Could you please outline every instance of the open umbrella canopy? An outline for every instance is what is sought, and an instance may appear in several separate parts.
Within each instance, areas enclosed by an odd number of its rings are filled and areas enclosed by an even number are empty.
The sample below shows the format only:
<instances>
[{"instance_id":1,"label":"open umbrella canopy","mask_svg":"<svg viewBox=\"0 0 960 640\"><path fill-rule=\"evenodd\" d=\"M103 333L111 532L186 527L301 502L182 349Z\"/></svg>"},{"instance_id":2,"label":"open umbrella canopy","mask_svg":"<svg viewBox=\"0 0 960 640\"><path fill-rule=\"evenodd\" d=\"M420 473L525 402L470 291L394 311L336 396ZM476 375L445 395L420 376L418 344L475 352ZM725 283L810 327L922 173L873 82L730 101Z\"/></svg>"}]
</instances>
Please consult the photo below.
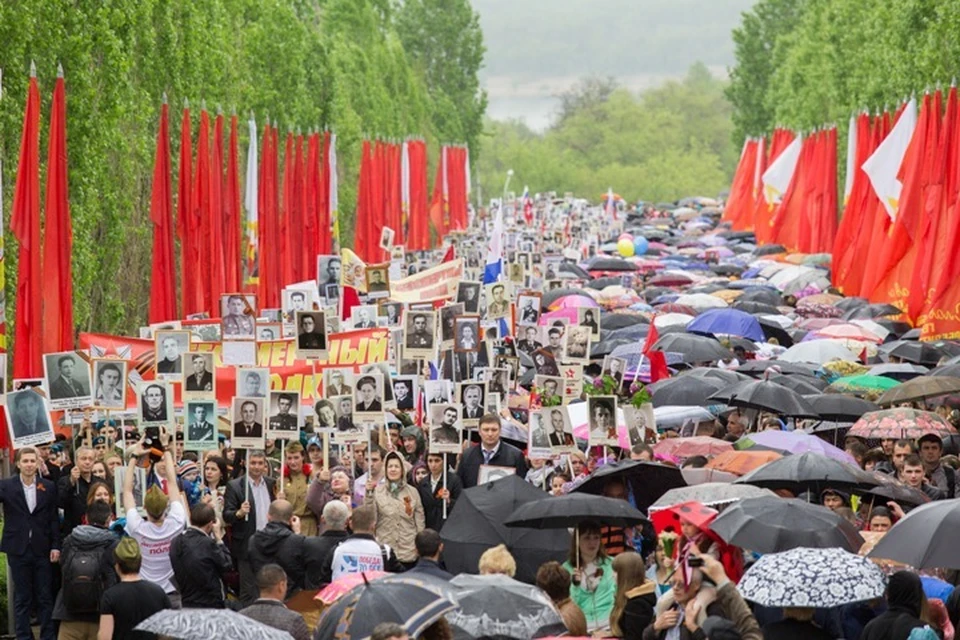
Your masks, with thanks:
<instances>
[{"instance_id":1,"label":"open umbrella canopy","mask_svg":"<svg viewBox=\"0 0 960 640\"><path fill-rule=\"evenodd\" d=\"M740 383L729 389L728 393L721 392L712 399L725 399L727 404L738 407L762 410L785 416L798 417L817 417L816 413L805 399L799 394L786 387L767 380L759 380Z\"/></svg>"},{"instance_id":2,"label":"open umbrella canopy","mask_svg":"<svg viewBox=\"0 0 960 640\"><path fill-rule=\"evenodd\" d=\"M852 376L845 376L837 379L828 387L828 391L840 393L875 392L881 392L895 387L901 383L896 380L883 376L871 375L854 375Z\"/></svg>"},{"instance_id":3,"label":"open umbrella canopy","mask_svg":"<svg viewBox=\"0 0 960 640\"><path fill-rule=\"evenodd\" d=\"M649 385L648 389L652 395L652 401L655 407L671 405L676 406L690 405L695 406L703 406L713 404L706 399L725 386L724 383L718 379L690 376L680 376L671 378Z\"/></svg>"},{"instance_id":4,"label":"open umbrella canopy","mask_svg":"<svg viewBox=\"0 0 960 640\"><path fill-rule=\"evenodd\" d=\"M893 305L885 303L877 303L857 306L844 312L843 318L848 320L855 319L874 319L886 316L894 316L902 314L902 310ZM837 304L840 309L844 308Z\"/></svg>"},{"instance_id":5,"label":"open umbrella canopy","mask_svg":"<svg viewBox=\"0 0 960 640\"><path fill-rule=\"evenodd\" d=\"M875 333L867 329L854 324L835 324L816 331L815 335L819 338L851 340L871 342L878 344L882 342L883 338Z\"/></svg>"},{"instance_id":6,"label":"open umbrella canopy","mask_svg":"<svg viewBox=\"0 0 960 640\"><path fill-rule=\"evenodd\" d=\"M737 450L751 450L759 447L767 450L771 449L793 454L799 454L809 452L819 453L830 458L851 464L856 464L854 458L844 451L828 443L816 436L797 431L781 431L767 430L742 436L734 445Z\"/></svg>"},{"instance_id":7,"label":"open umbrella canopy","mask_svg":"<svg viewBox=\"0 0 960 640\"><path fill-rule=\"evenodd\" d=\"M165 609L154 614L136 626L135 630L156 634L162 637L175 638L179 640L210 640L214 638L228 638L240 640L291 640L290 634L266 625L229 609L188 609Z\"/></svg>"},{"instance_id":8,"label":"open umbrella canopy","mask_svg":"<svg viewBox=\"0 0 960 640\"><path fill-rule=\"evenodd\" d=\"M752 360L743 363L734 370L738 373L745 374L749 376L758 377L764 374L772 368L774 373L790 375L795 375L814 376L813 365L805 363L793 363L776 360Z\"/></svg>"},{"instance_id":9,"label":"open umbrella canopy","mask_svg":"<svg viewBox=\"0 0 960 640\"><path fill-rule=\"evenodd\" d=\"M733 450L733 444L724 440L705 436L696 436L688 438L670 438L662 440L653 446L655 455L684 459L695 456L714 456L724 452Z\"/></svg>"},{"instance_id":10,"label":"open umbrella canopy","mask_svg":"<svg viewBox=\"0 0 960 640\"><path fill-rule=\"evenodd\" d=\"M553 311L561 309L596 308L599 308L599 304L591 296L583 294L573 294L561 297L552 302L549 306L549 310Z\"/></svg>"},{"instance_id":11,"label":"open umbrella canopy","mask_svg":"<svg viewBox=\"0 0 960 640\"><path fill-rule=\"evenodd\" d=\"M680 374L677 378L690 377L702 378L710 380L716 380L727 386L749 379L748 376L737 371L711 368L694 368Z\"/></svg>"},{"instance_id":12,"label":"open umbrella canopy","mask_svg":"<svg viewBox=\"0 0 960 640\"><path fill-rule=\"evenodd\" d=\"M665 531L671 531L681 536L681 527L683 523L689 523L702 530L707 530L710 523L718 516L718 511L697 501L689 501L674 505L654 512L651 518L655 531L659 534Z\"/></svg>"},{"instance_id":13,"label":"open umbrella canopy","mask_svg":"<svg viewBox=\"0 0 960 640\"><path fill-rule=\"evenodd\" d=\"M718 297L703 293L683 294L675 300L675 304L685 305L689 306L699 311L703 311L716 308L725 308L729 305Z\"/></svg>"},{"instance_id":14,"label":"open umbrella canopy","mask_svg":"<svg viewBox=\"0 0 960 640\"><path fill-rule=\"evenodd\" d=\"M960 377L940 376L918 376L886 391L877 399L877 404L884 406L921 400L928 398L960 392Z\"/></svg>"},{"instance_id":15,"label":"open umbrella canopy","mask_svg":"<svg viewBox=\"0 0 960 640\"><path fill-rule=\"evenodd\" d=\"M869 553L868 557L887 559L902 562L918 569L929 568L960 569L960 548L957 544L956 532L960 529L960 500L953 499L933 502L916 508L895 524L874 547Z\"/></svg>"},{"instance_id":16,"label":"open umbrella canopy","mask_svg":"<svg viewBox=\"0 0 960 640\"><path fill-rule=\"evenodd\" d=\"M687 325L687 331L694 333L704 333L714 335L730 335L742 337L757 341L764 341L764 334L757 319L748 313L734 309L712 309L704 312Z\"/></svg>"},{"instance_id":17,"label":"open umbrella canopy","mask_svg":"<svg viewBox=\"0 0 960 640\"><path fill-rule=\"evenodd\" d=\"M800 362L822 364L835 360L846 361L855 361L856 357L850 350L828 339L818 339L795 344L780 355L777 359L784 362Z\"/></svg>"},{"instance_id":18,"label":"open umbrella canopy","mask_svg":"<svg viewBox=\"0 0 960 640\"><path fill-rule=\"evenodd\" d=\"M786 387L804 396L821 393L828 385L819 378L809 377L811 376L783 375L770 375L768 380Z\"/></svg>"},{"instance_id":19,"label":"open umbrella canopy","mask_svg":"<svg viewBox=\"0 0 960 640\"><path fill-rule=\"evenodd\" d=\"M715 340L706 337L688 334L677 333L663 336L653 345L653 350L681 354L683 361L691 363L700 362L713 362L719 360L724 360L732 358L732 353L723 347Z\"/></svg>"},{"instance_id":20,"label":"open umbrella canopy","mask_svg":"<svg viewBox=\"0 0 960 640\"><path fill-rule=\"evenodd\" d=\"M670 489L687 486L679 468L656 463L630 460L626 461L609 463L595 470L581 485L574 489L575 492L596 496L603 494L604 485L612 478L618 478L626 481L631 489L637 509L644 511Z\"/></svg>"},{"instance_id":21,"label":"open umbrella canopy","mask_svg":"<svg viewBox=\"0 0 960 640\"><path fill-rule=\"evenodd\" d=\"M732 450L719 454L707 463L705 468L732 474L736 476L742 476L754 470L782 457L781 453L769 450L745 451Z\"/></svg>"},{"instance_id":22,"label":"open umbrella canopy","mask_svg":"<svg viewBox=\"0 0 960 640\"><path fill-rule=\"evenodd\" d=\"M603 272L607 271L628 272L636 271L639 269L636 264L621 258L605 256L598 256L590 261L586 266L586 270L590 272Z\"/></svg>"},{"instance_id":23,"label":"open umbrella canopy","mask_svg":"<svg viewBox=\"0 0 960 640\"><path fill-rule=\"evenodd\" d=\"M934 433L943 438L957 433L956 429L936 413L900 407L891 409L876 411L865 414L852 426L847 435L865 438L882 439L886 438L895 439L905 438L916 439L927 433Z\"/></svg>"},{"instance_id":24,"label":"open umbrella canopy","mask_svg":"<svg viewBox=\"0 0 960 640\"><path fill-rule=\"evenodd\" d=\"M912 363L932 366L936 366L945 353L944 349L926 343L907 341L901 341L888 351L888 355Z\"/></svg>"},{"instance_id":25,"label":"open umbrella canopy","mask_svg":"<svg viewBox=\"0 0 960 640\"><path fill-rule=\"evenodd\" d=\"M722 482L710 482L693 486L683 487L669 490L648 509L651 514L674 505L694 501L709 506L715 507L735 502L747 498L765 496L775 496L769 490L749 485L738 485Z\"/></svg>"},{"instance_id":26,"label":"open umbrella canopy","mask_svg":"<svg viewBox=\"0 0 960 640\"><path fill-rule=\"evenodd\" d=\"M745 573L737 587L742 597L765 607L792 607L827 608L879 598L884 595L886 587L885 575L879 566L868 559L838 548L819 548L797 547L787 551L764 555Z\"/></svg>"},{"instance_id":27,"label":"open umbrella canopy","mask_svg":"<svg viewBox=\"0 0 960 640\"><path fill-rule=\"evenodd\" d=\"M495 640L515 639L520 640L561 634L565 629L562 619L547 595L535 586L517 581L504 575L496 574L483 576L459 575L449 582L456 590L459 607L445 617L453 629L455 640L468 640L476 638L487 638Z\"/></svg>"},{"instance_id":28,"label":"open umbrella canopy","mask_svg":"<svg viewBox=\"0 0 960 640\"><path fill-rule=\"evenodd\" d=\"M879 406L866 400L839 394L818 394L805 396L810 405L822 420L838 422L852 422L857 420L866 413L879 410Z\"/></svg>"},{"instance_id":29,"label":"open umbrella canopy","mask_svg":"<svg viewBox=\"0 0 960 640\"><path fill-rule=\"evenodd\" d=\"M854 552L858 551L864 542L854 525L826 508L799 500L776 497L759 497L744 499L730 506L712 522L710 528L725 541L731 544L763 554L785 551L799 547L828 548L839 548Z\"/></svg>"},{"instance_id":30,"label":"open umbrella canopy","mask_svg":"<svg viewBox=\"0 0 960 640\"><path fill-rule=\"evenodd\" d=\"M640 324L648 324L647 319L638 314L621 312L619 313L611 313L603 314L601 318L601 325L604 329L613 330L624 328Z\"/></svg>"},{"instance_id":31,"label":"open umbrella canopy","mask_svg":"<svg viewBox=\"0 0 960 640\"><path fill-rule=\"evenodd\" d=\"M643 523L647 520L645 515L630 505L626 500L579 493L573 493L558 497L549 497L527 503L518 507L503 523L508 527L523 527L539 529L551 529L576 527L581 521L591 521L606 525L628 527Z\"/></svg>"},{"instance_id":32,"label":"open umbrella canopy","mask_svg":"<svg viewBox=\"0 0 960 640\"><path fill-rule=\"evenodd\" d=\"M859 487L869 488L878 485L877 481L856 466L815 453L802 453L781 458L758 468L738 479L736 483L764 487L773 490L783 489L792 491L796 496L808 489L818 495L823 489L830 488L848 490Z\"/></svg>"}]
</instances>

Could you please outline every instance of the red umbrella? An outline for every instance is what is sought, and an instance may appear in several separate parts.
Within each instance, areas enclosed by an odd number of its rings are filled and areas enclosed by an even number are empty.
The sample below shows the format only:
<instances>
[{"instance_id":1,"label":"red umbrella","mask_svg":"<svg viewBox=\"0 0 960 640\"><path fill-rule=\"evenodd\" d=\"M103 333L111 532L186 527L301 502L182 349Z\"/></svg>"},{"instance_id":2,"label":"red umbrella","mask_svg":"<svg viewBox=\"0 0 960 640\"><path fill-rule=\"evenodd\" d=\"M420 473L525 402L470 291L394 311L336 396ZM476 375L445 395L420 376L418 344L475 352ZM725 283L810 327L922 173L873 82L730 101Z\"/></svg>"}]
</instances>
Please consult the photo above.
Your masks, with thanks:
<instances>
[{"instance_id":1,"label":"red umbrella","mask_svg":"<svg viewBox=\"0 0 960 640\"><path fill-rule=\"evenodd\" d=\"M682 274L668 273L662 273L650 279L649 284L658 286L677 287L691 284L694 280L690 276Z\"/></svg>"},{"instance_id":2,"label":"red umbrella","mask_svg":"<svg viewBox=\"0 0 960 640\"><path fill-rule=\"evenodd\" d=\"M719 512L696 501L690 501L682 503L654 512L651 516L651 520L657 533L661 533L665 531L673 531L679 535L682 522L690 523L702 530L707 530L710 524L717 516Z\"/></svg>"},{"instance_id":3,"label":"red umbrella","mask_svg":"<svg viewBox=\"0 0 960 640\"><path fill-rule=\"evenodd\" d=\"M315 599L320 601L327 605L333 604L334 602L360 584L378 579L389 574L387 572L375 571L362 572L347 574L330 583L316 594Z\"/></svg>"},{"instance_id":4,"label":"red umbrella","mask_svg":"<svg viewBox=\"0 0 960 640\"><path fill-rule=\"evenodd\" d=\"M655 308L658 313L679 313L694 316L698 315L698 311L688 305L673 303L665 303L657 306Z\"/></svg>"}]
</instances>

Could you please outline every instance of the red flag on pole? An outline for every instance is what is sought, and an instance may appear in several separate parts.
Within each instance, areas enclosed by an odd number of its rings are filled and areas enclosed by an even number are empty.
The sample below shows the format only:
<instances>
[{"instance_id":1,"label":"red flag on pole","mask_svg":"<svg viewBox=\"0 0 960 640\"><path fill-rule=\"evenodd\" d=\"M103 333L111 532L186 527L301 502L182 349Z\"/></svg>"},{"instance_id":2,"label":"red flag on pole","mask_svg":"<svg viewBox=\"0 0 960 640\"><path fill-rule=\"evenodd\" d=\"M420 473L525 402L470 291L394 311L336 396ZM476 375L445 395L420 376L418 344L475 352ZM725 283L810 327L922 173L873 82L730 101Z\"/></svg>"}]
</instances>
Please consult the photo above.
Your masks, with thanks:
<instances>
[{"instance_id":1,"label":"red flag on pole","mask_svg":"<svg viewBox=\"0 0 960 640\"><path fill-rule=\"evenodd\" d=\"M291 244L293 267L294 282L303 281L306 277L306 270L304 260L306 253L305 248L307 244L307 239L303 231L307 228L305 223L306 191L306 181L305 172L303 136L299 132L296 138L296 149L294 163L294 173L292 221L294 232Z\"/></svg>"},{"instance_id":2,"label":"red flag on pole","mask_svg":"<svg viewBox=\"0 0 960 640\"><path fill-rule=\"evenodd\" d=\"M209 171L209 205L207 213L209 220L209 233L206 237L210 264L209 300L207 306L211 317L218 317L220 295L237 291L225 288L225 255L223 205L223 117L219 112L215 119Z\"/></svg>"},{"instance_id":3,"label":"red flag on pole","mask_svg":"<svg viewBox=\"0 0 960 640\"><path fill-rule=\"evenodd\" d=\"M196 269L198 258L198 249L195 245L196 240L195 217L192 202L192 153L191 126L189 108L185 105L182 118L181 128L180 155L178 173L177 230L181 243L181 312L183 316L196 312L199 308L197 289L198 273Z\"/></svg>"},{"instance_id":4,"label":"red flag on pole","mask_svg":"<svg viewBox=\"0 0 960 640\"><path fill-rule=\"evenodd\" d=\"M406 240L407 248L412 251L419 251L429 249L428 183L426 150L425 143L421 140L410 140L408 144L408 151L410 172L409 234Z\"/></svg>"},{"instance_id":5,"label":"red flag on pole","mask_svg":"<svg viewBox=\"0 0 960 640\"><path fill-rule=\"evenodd\" d=\"M192 196L193 217L198 231L195 237L196 247L192 273L192 277L197 280L196 305L189 310L185 310L185 314L211 310L211 281L213 270L208 240L212 232L210 209L210 167L209 116L206 110L202 108L199 123L196 159L196 168Z\"/></svg>"},{"instance_id":6,"label":"red flag on pole","mask_svg":"<svg viewBox=\"0 0 960 640\"><path fill-rule=\"evenodd\" d=\"M653 350L653 345L658 341L659 337L658 331L654 323L656 316L650 320L649 330L642 351L643 356L647 358L650 362L650 379L651 383L664 379L669 377L669 370L667 366L665 354L659 351Z\"/></svg>"},{"instance_id":7,"label":"red flag on pole","mask_svg":"<svg viewBox=\"0 0 960 640\"><path fill-rule=\"evenodd\" d=\"M176 278L174 252L171 189L171 167L169 138L168 105L164 96L157 138L151 200L151 220L154 226L150 303L148 317L150 324L170 321L177 319L176 296Z\"/></svg>"},{"instance_id":8,"label":"red flag on pole","mask_svg":"<svg viewBox=\"0 0 960 640\"><path fill-rule=\"evenodd\" d=\"M294 227L292 220L294 205L294 169L293 134L289 130L285 144L282 179L282 196L279 222L280 244L280 287L286 286L296 281L293 271L293 246L300 231Z\"/></svg>"},{"instance_id":9,"label":"red flag on pole","mask_svg":"<svg viewBox=\"0 0 960 640\"><path fill-rule=\"evenodd\" d=\"M303 215L304 219L304 246L302 254L302 276L304 280L316 280L316 259L320 234L318 226L321 184L320 173L320 137L318 133L311 133L307 139L307 146L304 185Z\"/></svg>"},{"instance_id":10,"label":"red flag on pole","mask_svg":"<svg viewBox=\"0 0 960 640\"><path fill-rule=\"evenodd\" d=\"M59 68L51 108L47 169L45 229L43 249L42 284L42 315L44 319L41 348L44 353L72 350L74 346L72 302L72 227L70 214L67 159L65 85L62 70Z\"/></svg>"},{"instance_id":11,"label":"red flag on pole","mask_svg":"<svg viewBox=\"0 0 960 640\"><path fill-rule=\"evenodd\" d=\"M240 245L240 235L241 207L239 173L238 146L238 117L234 114L231 118L227 168L223 198L224 243L225 250L224 263L224 292L237 292L241 290L241 267L242 263Z\"/></svg>"},{"instance_id":12,"label":"red flag on pole","mask_svg":"<svg viewBox=\"0 0 960 640\"><path fill-rule=\"evenodd\" d=\"M41 357L41 276L39 158L39 134L40 98L35 69L31 66L31 76L29 81L11 217L11 229L20 244L18 263L17 302L17 312L14 327L14 349L13 378L34 378L43 376Z\"/></svg>"},{"instance_id":13,"label":"red flag on pole","mask_svg":"<svg viewBox=\"0 0 960 640\"><path fill-rule=\"evenodd\" d=\"M333 232L331 228L330 205L330 174L333 169L330 162L331 140L331 135L329 131L324 131L322 139L322 167L320 173L320 183L317 196L318 200L318 237L316 251L317 255L326 255L331 253L333 246ZM316 269L315 258L313 269Z\"/></svg>"}]
</instances>

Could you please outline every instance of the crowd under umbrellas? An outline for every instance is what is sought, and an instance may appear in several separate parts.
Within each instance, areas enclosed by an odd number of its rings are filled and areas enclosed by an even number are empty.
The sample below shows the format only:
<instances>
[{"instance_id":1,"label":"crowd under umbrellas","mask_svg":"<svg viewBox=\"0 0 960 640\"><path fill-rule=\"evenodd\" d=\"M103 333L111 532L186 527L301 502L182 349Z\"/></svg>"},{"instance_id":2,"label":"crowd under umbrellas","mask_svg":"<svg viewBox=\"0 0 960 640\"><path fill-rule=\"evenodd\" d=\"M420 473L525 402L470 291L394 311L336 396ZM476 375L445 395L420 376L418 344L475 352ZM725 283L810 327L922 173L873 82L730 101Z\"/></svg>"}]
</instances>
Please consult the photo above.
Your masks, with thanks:
<instances>
[{"instance_id":1,"label":"crowd under umbrellas","mask_svg":"<svg viewBox=\"0 0 960 640\"><path fill-rule=\"evenodd\" d=\"M500 416L499 443L523 450L522 464L506 467L483 463L454 503L444 502L438 524L444 567L456 577L449 583L412 575L359 571L305 597L316 616L314 638L379 638L377 625L397 623L412 637L517 638L561 636L570 631L569 601L582 610L589 633L633 638L613 613L616 598L651 581L657 607L712 581L718 592L731 583L750 610L732 637L773 637L784 618L825 628L834 637L857 638L869 619L881 614L889 579L907 572L938 586L937 597L955 623L960 601L944 595L959 579L960 555L953 541L960 514L955 477L960 440L960 343L921 343L895 307L839 295L830 286L829 256L786 254L781 247L755 246L752 234L730 231L718 222L722 209L705 197L673 206L599 207L571 198L544 198L523 207L496 209L448 239L464 270L449 299L417 305L392 301L388 284L347 314L327 300L332 285L339 305L344 291L327 281L302 296L305 306L262 320L297 340L298 357L318 360L341 331L390 328L394 349L388 361L359 372L336 369L323 376L324 399L313 406L268 387L269 369L243 366L229 413L231 441L324 439L324 464L336 458L353 466L355 446L377 442L417 459L417 451L443 455L443 488L478 439L481 414ZM217 412L214 367L199 360L136 388L141 425L167 422L176 410L170 385L183 383L185 416L195 416L197 434ZM255 302L233 295L224 300L223 334L243 332L256 340ZM445 251L400 255L398 280L441 265ZM484 282L489 236L503 228L500 281ZM647 620L657 638L690 638L691 628L668 616ZM550 595L542 575L559 566L568 583L565 599ZM170 635L185 625L184 617L166 613L143 624ZM165 349L186 353L192 339L156 334L158 362ZM423 430L415 451L390 434L400 423ZM51 353L46 386L54 390L67 360ZM634 553L641 559L640 583L617 582L627 571ZM23 445L42 439L13 423L10 435ZM70 411L73 391L41 399ZM510 558L490 570L490 552ZM944 637L945 622L923 618ZM85 397L98 397L87 373ZM227 612L208 619L234 624ZM859 625L846 625L855 606Z\"/></svg>"}]
</instances>

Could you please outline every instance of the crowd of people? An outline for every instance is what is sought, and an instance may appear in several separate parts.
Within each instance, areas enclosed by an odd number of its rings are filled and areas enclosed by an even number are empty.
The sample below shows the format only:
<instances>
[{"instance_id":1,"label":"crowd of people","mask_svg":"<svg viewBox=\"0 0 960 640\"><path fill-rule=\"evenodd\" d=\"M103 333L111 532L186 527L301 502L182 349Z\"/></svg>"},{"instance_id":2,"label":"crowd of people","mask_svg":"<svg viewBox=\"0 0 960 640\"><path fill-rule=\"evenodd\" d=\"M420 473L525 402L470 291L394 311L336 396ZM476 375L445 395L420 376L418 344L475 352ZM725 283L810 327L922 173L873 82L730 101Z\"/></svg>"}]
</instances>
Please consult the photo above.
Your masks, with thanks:
<instances>
[{"instance_id":1,"label":"crowd of people","mask_svg":"<svg viewBox=\"0 0 960 640\"><path fill-rule=\"evenodd\" d=\"M619 214L576 201L546 198L508 213L508 230L538 223L540 239L518 230L505 259L521 281L512 295L539 288L542 306L515 307L526 328L503 330L501 318L483 324L483 340L419 370L426 379L459 381L470 416L447 397L450 419L442 411L435 426L424 419L427 389L405 409L386 409L392 418L364 441L329 449L321 425L336 433L340 416L329 398L343 398L345 378L336 370L300 437L244 452L221 437L215 450L186 450L182 424L169 423L156 439L109 418L83 422L76 437L16 450L17 474L0 482L5 524L0 549L9 560L17 638L32 638L31 624L39 625L41 640L154 638L134 627L166 609L229 609L301 639L320 636L320 612L302 602L354 575L394 574L456 584L444 543L444 527L466 510L456 508L466 494L510 474L555 497L587 490L599 478L602 496L627 502L651 517L629 528L586 517L571 529L569 552L539 565L534 580L569 635L659 640L744 639L951 640L960 614L959 565L917 569L884 560L877 565L890 576L884 593L830 607L766 606L741 595L738 586L763 553L722 537L710 524L740 499L660 504L666 490L732 480L750 470L720 466L720 451L769 454L770 464L802 452L790 449L802 433L825 446L815 454L863 474L863 485L795 480L766 485L782 498L799 498L835 515L874 544L921 505L958 498L955 431L959 421L949 391L895 403L907 412L937 407L937 429L897 426L903 433L857 431L851 414L827 430L809 407L799 411L716 398L692 386L674 420L657 399L666 384L703 379L717 388L761 378L778 389L808 386L821 395L845 373L868 374L867 364L889 363L901 383L928 370L882 347L909 330L877 314L856 316L888 331L880 340L845 345L851 356L798 363L785 357L784 339L810 311L803 298L833 294L819 262L790 293L770 286L761 274L764 253L742 234L727 255L710 251L714 238L733 240L703 201L692 205L698 217L684 219L677 210L642 206ZM763 291L768 339L723 332L685 333L682 325L660 323L664 315L702 315L678 297L704 283L717 285L710 293ZM659 330L713 341L705 356L667 349L670 379L644 387L654 372L648 335ZM470 572L515 578L521 550L491 544ZM453 240L468 269L497 223L479 216L470 232ZM639 262L673 254L698 261L678 283L664 286L665 264L643 271ZM645 258L623 260L651 243L603 244L630 224L664 240ZM413 636L402 620L384 620L369 637L395 640ZM502 359L508 372L500 382L501 403L491 409L485 398ZM416 637L453 638L452 624L440 617ZM481 314L511 310L501 287ZM784 435L789 445L755 446L767 432ZM432 253L408 260L415 270L441 258ZM665 527L655 515L676 508L676 523ZM935 363L949 368L950 347L941 346ZM583 424L570 424L575 406L587 406ZM582 341L565 339L570 326L585 327ZM581 299L558 307L557 281L566 295ZM535 414L549 431L540 439L534 432ZM610 283L587 294L590 283L606 278ZM556 263L541 261L538 250L561 258ZM710 514L698 520L682 506ZM695 252L674 252L685 244Z\"/></svg>"}]
</instances>

